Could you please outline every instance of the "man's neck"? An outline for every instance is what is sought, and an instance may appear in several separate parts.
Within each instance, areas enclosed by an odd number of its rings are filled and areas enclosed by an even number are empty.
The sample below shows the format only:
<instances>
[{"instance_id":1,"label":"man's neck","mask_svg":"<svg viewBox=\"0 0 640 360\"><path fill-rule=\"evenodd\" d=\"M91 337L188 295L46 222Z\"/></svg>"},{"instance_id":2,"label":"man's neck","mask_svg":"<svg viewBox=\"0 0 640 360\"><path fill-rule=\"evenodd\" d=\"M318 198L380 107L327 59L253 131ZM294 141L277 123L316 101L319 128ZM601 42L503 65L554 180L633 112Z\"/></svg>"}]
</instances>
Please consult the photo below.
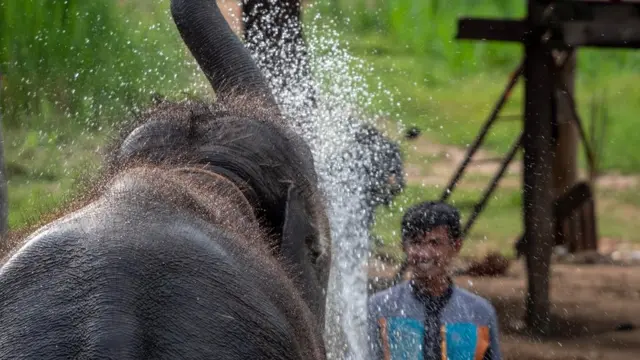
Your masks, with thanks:
<instances>
[{"instance_id":1,"label":"man's neck","mask_svg":"<svg viewBox=\"0 0 640 360\"><path fill-rule=\"evenodd\" d=\"M452 284L451 280L448 278L428 279L424 279L414 278L412 281L417 291L423 294L435 297L440 297L444 295Z\"/></svg>"}]
</instances>

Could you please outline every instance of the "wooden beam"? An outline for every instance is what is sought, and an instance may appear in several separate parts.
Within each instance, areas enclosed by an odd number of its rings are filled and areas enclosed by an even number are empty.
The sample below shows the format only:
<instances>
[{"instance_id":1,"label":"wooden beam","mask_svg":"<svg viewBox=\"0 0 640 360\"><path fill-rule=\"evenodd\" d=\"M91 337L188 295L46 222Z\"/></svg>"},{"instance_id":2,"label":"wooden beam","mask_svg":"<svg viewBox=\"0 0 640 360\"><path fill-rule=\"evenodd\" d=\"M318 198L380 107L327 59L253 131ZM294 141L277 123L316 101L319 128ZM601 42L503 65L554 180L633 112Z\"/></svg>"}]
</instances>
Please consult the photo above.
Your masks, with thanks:
<instances>
[{"instance_id":1,"label":"wooden beam","mask_svg":"<svg viewBox=\"0 0 640 360\"><path fill-rule=\"evenodd\" d=\"M604 47L627 48L640 48L640 19L635 21L619 22L598 22L574 21L565 23L560 25L561 31L561 37L564 43L571 47Z\"/></svg>"},{"instance_id":2,"label":"wooden beam","mask_svg":"<svg viewBox=\"0 0 640 360\"><path fill-rule=\"evenodd\" d=\"M638 19L640 16L640 2L636 1L581 1L555 0L553 3L554 21L587 21L613 19L621 20L624 19Z\"/></svg>"},{"instance_id":3,"label":"wooden beam","mask_svg":"<svg viewBox=\"0 0 640 360\"><path fill-rule=\"evenodd\" d=\"M638 20L618 22L612 21L570 21L555 25L556 30L556 36L552 37L550 43L558 47L600 47L623 48L640 48L640 17ZM529 32L527 22L519 20L462 18L458 23L458 32L455 39L500 41L524 43Z\"/></svg>"},{"instance_id":4,"label":"wooden beam","mask_svg":"<svg viewBox=\"0 0 640 360\"><path fill-rule=\"evenodd\" d=\"M527 22L519 20L497 19L487 19L465 18L458 19L458 31L456 39L485 40L491 40L515 42L523 43L528 32Z\"/></svg>"},{"instance_id":5,"label":"wooden beam","mask_svg":"<svg viewBox=\"0 0 640 360\"><path fill-rule=\"evenodd\" d=\"M560 0L557 2L566 2L587 3L595 3L614 4L640 4L640 0Z\"/></svg>"}]
</instances>

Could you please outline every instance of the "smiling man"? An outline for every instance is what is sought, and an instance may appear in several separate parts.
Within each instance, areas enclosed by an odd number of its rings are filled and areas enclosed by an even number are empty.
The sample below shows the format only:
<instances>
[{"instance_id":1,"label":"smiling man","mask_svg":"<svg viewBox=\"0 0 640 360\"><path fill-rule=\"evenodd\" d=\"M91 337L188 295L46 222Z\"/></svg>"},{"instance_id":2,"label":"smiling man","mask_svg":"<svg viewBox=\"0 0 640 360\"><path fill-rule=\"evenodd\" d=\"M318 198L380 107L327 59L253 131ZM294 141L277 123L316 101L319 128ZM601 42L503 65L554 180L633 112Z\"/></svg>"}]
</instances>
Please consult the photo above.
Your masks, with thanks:
<instances>
[{"instance_id":1,"label":"smiling man","mask_svg":"<svg viewBox=\"0 0 640 360\"><path fill-rule=\"evenodd\" d=\"M402 220L402 244L411 272L411 279L372 296L368 303L371 359L478 360L500 360L497 319L494 308L488 301L453 284L449 271L451 262L458 254L462 245L459 212L452 206L439 202L423 202L408 209Z\"/></svg>"}]
</instances>

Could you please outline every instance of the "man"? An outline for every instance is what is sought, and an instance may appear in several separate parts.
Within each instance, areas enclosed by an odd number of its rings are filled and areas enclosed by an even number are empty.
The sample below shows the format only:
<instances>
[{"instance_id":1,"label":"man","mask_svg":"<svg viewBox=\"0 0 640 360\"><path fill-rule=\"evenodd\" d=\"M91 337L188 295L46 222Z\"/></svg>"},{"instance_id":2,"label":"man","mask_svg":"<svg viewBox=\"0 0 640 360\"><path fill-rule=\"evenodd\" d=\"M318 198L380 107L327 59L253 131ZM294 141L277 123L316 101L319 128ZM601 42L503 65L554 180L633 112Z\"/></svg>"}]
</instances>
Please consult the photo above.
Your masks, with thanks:
<instances>
[{"instance_id":1,"label":"man","mask_svg":"<svg viewBox=\"0 0 640 360\"><path fill-rule=\"evenodd\" d=\"M451 206L440 202L424 202L409 208L402 219L402 244L411 272L411 279L376 294L370 298L368 306L371 359L478 360L500 360L497 319L493 306L486 300L454 285L448 271L449 266L462 247L459 212Z\"/></svg>"}]
</instances>

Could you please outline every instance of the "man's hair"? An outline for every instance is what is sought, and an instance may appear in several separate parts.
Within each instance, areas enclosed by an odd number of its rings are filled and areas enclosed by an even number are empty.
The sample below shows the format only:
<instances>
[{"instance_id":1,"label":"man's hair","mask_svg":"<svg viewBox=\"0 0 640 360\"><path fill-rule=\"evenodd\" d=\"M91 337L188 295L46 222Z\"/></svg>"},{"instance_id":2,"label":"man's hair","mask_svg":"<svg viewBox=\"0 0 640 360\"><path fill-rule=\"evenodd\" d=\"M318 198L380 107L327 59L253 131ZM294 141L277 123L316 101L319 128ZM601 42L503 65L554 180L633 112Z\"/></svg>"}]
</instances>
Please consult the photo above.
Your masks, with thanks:
<instances>
[{"instance_id":1,"label":"man's hair","mask_svg":"<svg viewBox=\"0 0 640 360\"><path fill-rule=\"evenodd\" d=\"M449 237L453 240L460 238L461 234L459 211L454 207L443 202L435 201L426 201L414 205L407 210L403 216L401 228L403 245L409 240L414 239L440 226L447 226Z\"/></svg>"}]
</instances>

